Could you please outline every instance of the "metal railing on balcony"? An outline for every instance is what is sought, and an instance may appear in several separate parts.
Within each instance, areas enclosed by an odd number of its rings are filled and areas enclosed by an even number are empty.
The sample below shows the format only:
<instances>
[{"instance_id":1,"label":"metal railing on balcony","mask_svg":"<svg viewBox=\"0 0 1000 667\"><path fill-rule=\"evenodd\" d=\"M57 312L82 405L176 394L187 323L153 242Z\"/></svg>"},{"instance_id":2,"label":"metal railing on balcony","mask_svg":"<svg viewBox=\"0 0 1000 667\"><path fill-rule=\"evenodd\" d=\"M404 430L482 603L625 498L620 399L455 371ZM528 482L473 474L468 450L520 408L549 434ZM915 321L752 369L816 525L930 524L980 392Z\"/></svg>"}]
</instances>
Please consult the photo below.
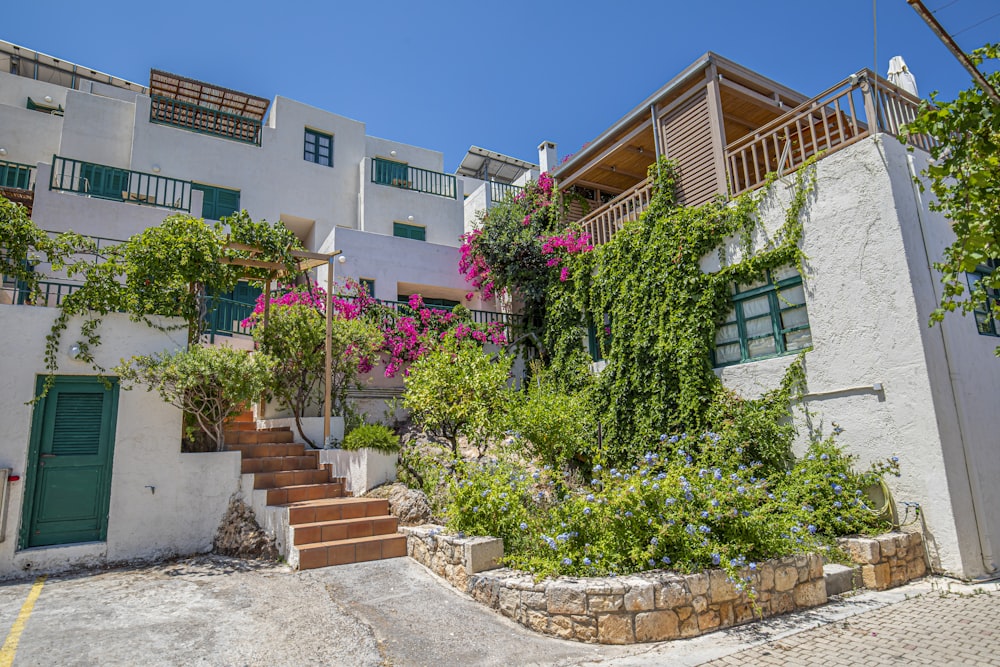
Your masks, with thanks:
<instances>
[{"instance_id":1,"label":"metal railing on balcony","mask_svg":"<svg viewBox=\"0 0 1000 667\"><path fill-rule=\"evenodd\" d=\"M490 202L499 202L508 197L513 197L524 190L522 187L510 184L492 181L489 181L490 191Z\"/></svg>"},{"instance_id":2,"label":"metal railing on balcony","mask_svg":"<svg viewBox=\"0 0 1000 667\"><path fill-rule=\"evenodd\" d=\"M192 131L259 146L261 145L262 124L260 120L238 115L159 95L150 95L150 122L168 125Z\"/></svg>"},{"instance_id":3,"label":"metal railing on balcony","mask_svg":"<svg viewBox=\"0 0 1000 667\"><path fill-rule=\"evenodd\" d=\"M0 160L0 188L7 188L21 190L30 190L34 188L35 172L35 167L31 165L7 161Z\"/></svg>"},{"instance_id":4,"label":"metal railing on balcony","mask_svg":"<svg viewBox=\"0 0 1000 667\"><path fill-rule=\"evenodd\" d=\"M216 336L230 336L237 334L248 336L252 334L252 326L243 326L242 322L251 316L255 305L216 296L207 296L204 300L206 308L206 329L205 333L209 338L209 343L214 343Z\"/></svg>"},{"instance_id":5,"label":"metal railing on balcony","mask_svg":"<svg viewBox=\"0 0 1000 667\"><path fill-rule=\"evenodd\" d=\"M49 189L71 192L98 198L153 206L190 212L192 182L152 174L60 157L53 155L52 168Z\"/></svg>"},{"instance_id":6,"label":"metal railing on balcony","mask_svg":"<svg viewBox=\"0 0 1000 667\"><path fill-rule=\"evenodd\" d=\"M607 243L611 238L626 222L637 220L641 214L648 207L652 198L653 184L651 177L627 190L608 202L589 213L580 220L582 231L590 235L591 243L597 245Z\"/></svg>"},{"instance_id":7,"label":"metal railing on balcony","mask_svg":"<svg viewBox=\"0 0 1000 667\"><path fill-rule=\"evenodd\" d=\"M68 283L49 281L39 281L35 293L23 282L12 283L5 283L0 290L5 293L9 300L5 298L3 301L16 305L28 305L46 307L58 307L68 295L80 289L82 285L78 283Z\"/></svg>"},{"instance_id":8,"label":"metal railing on balcony","mask_svg":"<svg viewBox=\"0 0 1000 667\"><path fill-rule=\"evenodd\" d=\"M867 70L862 70L771 122L728 145L726 151L730 195L735 195L758 187L766 181L767 174L773 172L783 175L796 170L812 157L822 152L827 154L842 149L876 132L884 132L900 136L904 125L915 118L920 105L920 100ZM934 144L932 138L923 135L907 137L911 143L926 151Z\"/></svg>"},{"instance_id":9,"label":"metal railing on balcony","mask_svg":"<svg viewBox=\"0 0 1000 667\"><path fill-rule=\"evenodd\" d=\"M456 178L452 175L432 171L389 160L378 158L371 158L371 182L378 184L397 187L409 190L455 199L457 195Z\"/></svg>"}]
</instances>

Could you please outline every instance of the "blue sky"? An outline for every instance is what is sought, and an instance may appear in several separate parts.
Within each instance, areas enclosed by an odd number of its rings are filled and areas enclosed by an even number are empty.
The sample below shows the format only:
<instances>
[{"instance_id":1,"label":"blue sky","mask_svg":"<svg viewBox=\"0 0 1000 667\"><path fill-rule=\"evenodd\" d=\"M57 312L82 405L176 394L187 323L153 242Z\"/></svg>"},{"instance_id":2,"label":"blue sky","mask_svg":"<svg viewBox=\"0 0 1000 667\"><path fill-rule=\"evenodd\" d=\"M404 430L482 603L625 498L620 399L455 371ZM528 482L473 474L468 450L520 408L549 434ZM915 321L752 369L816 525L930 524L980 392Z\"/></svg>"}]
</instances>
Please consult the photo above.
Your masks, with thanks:
<instances>
[{"instance_id":1,"label":"blue sky","mask_svg":"<svg viewBox=\"0 0 1000 667\"><path fill-rule=\"evenodd\" d=\"M144 84L154 67L271 99L278 94L365 122L369 134L443 151L447 171L453 171L471 143L535 162L541 140L557 141L560 155L574 152L709 49L804 93L814 95L874 61L873 0L743 0L575 2L459 2L455 0L356 2L278 1L135 3L116 0L85 3L57 1L12 1L5 7L0 39ZM904 0L877 0L877 70L884 76L890 56L902 54L918 80L921 96L938 89L946 99L970 85L970 78ZM1000 37L1000 3L996 0L924 0L966 51Z\"/></svg>"}]
</instances>

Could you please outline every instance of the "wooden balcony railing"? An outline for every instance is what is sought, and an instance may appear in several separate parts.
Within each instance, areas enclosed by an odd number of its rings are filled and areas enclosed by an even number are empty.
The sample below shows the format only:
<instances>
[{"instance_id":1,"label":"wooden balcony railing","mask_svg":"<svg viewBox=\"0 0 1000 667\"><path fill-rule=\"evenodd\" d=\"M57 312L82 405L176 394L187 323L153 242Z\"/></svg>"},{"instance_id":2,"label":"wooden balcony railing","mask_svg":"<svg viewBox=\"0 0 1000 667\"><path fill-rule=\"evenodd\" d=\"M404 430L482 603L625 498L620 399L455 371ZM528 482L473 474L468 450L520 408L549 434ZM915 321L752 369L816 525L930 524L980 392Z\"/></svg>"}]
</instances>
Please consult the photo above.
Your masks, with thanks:
<instances>
[{"instance_id":1,"label":"wooden balcony railing","mask_svg":"<svg viewBox=\"0 0 1000 667\"><path fill-rule=\"evenodd\" d=\"M607 243L611 238L626 222L637 220L642 212L648 207L652 197L653 184L652 179L648 178L619 195L610 201L592 211L581 219L579 224L584 232L590 234L591 244L598 245Z\"/></svg>"},{"instance_id":2,"label":"wooden balcony railing","mask_svg":"<svg viewBox=\"0 0 1000 667\"><path fill-rule=\"evenodd\" d=\"M900 136L902 126L915 119L921 100L867 70L862 70L771 122L728 145L726 151L730 195L734 196L762 185L766 180L767 174L773 172L783 175L796 170L814 155L840 150L872 134L873 130ZM927 151L934 140L925 136L911 136L909 141Z\"/></svg>"},{"instance_id":3,"label":"wooden balcony railing","mask_svg":"<svg viewBox=\"0 0 1000 667\"><path fill-rule=\"evenodd\" d=\"M261 145L262 124L260 120L202 106L188 102L152 94L149 120L154 123L163 124L201 133L259 146Z\"/></svg>"}]
</instances>

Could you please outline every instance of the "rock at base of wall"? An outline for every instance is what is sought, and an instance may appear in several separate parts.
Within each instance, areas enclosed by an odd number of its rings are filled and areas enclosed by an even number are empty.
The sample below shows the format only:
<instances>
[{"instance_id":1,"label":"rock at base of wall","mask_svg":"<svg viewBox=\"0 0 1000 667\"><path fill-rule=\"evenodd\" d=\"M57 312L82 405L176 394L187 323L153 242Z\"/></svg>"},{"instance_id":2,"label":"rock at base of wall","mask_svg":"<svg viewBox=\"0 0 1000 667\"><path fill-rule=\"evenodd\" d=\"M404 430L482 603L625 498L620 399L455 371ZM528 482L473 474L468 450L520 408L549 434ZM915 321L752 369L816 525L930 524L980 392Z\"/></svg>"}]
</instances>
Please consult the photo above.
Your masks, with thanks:
<instances>
[{"instance_id":1,"label":"rock at base of wall","mask_svg":"<svg viewBox=\"0 0 1000 667\"><path fill-rule=\"evenodd\" d=\"M279 556L273 537L266 533L257 522L253 509L244 502L241 496L234 493L213 542L213 553L242 558L257 558L269 560L278 560Z\"/></svg>"},{"instance_id":2,"label":"rock at base of wall","mask_svg":"<svg viewBox=\"0 0 1000 667\"><path fill-rule=\"evenodd\" d=\"M423 525L431 522L432 518L431 508L426 495L421 490L411 489L400 483L394 483L379 487L366 494L367 497L387 498L389 503L389 510L392 515L397 517L401 525Z\"/></svg>"}]
</instances>

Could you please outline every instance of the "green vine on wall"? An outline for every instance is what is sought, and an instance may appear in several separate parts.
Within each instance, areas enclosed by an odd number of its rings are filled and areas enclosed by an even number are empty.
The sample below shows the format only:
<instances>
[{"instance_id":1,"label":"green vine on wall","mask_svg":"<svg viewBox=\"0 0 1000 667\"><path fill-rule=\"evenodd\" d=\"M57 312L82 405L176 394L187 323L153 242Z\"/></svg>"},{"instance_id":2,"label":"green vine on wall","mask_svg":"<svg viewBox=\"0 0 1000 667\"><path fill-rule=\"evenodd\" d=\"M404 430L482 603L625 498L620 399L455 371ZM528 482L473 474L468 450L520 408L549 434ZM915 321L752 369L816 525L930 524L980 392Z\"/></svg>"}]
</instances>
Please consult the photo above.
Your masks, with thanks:
<instances>
[{"instance_id":1,"label":"green vine on wall","mask_svg":"<svg viewBox=\"0 0 1000 667\"><path fill-rule=\"evenodd\" d=\"M814 185L814 171L810 163L797 172L783 226L770 238L766 239L757 214L777 177L772 177L765 188L727 203L721 198L698 207L677 206L675 191L675 165L665 159L649 170L655 178L655 193L648 209L636 222L628 223L606 244L574 258L571 281L549 281L545 343L553 355L553 367L570 385L581 383L588 358L580 345L587 326L583 313L594 323L607 365L596 379L595 410L602 418L604 447L597 457L623 462L647 450L660 434L718 427L714 422L733 418L739 401L725 392L711 365L716 330L732 307L731 285L761 279L767 270L790 265L801 267L802 214ZM742 259L731 263L720 250L721 270L709 274L702 270L701 259L718 250L734 237L742 250ZM793 382L759 400L787 411Z\"/></svg>"}]
</instances>

